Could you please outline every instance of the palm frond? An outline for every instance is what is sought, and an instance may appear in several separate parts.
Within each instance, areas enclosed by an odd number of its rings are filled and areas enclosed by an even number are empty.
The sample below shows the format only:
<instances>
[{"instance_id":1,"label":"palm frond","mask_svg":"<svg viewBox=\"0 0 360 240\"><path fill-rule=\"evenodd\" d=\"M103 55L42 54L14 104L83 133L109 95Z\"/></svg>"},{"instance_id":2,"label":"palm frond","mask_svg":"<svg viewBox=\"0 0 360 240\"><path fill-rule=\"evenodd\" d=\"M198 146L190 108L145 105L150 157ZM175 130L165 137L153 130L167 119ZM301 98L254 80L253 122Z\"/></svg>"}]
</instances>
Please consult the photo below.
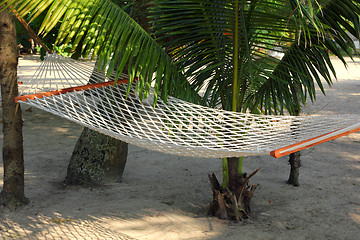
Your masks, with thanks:
<instances>
[{"instance_id":1,"label":"palm frond","mask_svg":"<svg viewBox=\"0 0 360 240\"><path fill-rule=\"evenodd\" d=\"M261 109L266 113L281 112L286 109L292 112L308 97L315 99L315 85L323 89L320 77L325 77L327 82L331 84L331 73L335 74L328 55L328 50L341 57L339 46L348 54L352 54L347 47L351 40L346 33L347 30L355 36L358 32L358 11L357 0L336 1L332 0L320 1L281 0L275 1L253 1L239 0L239 9L235 9L235 1L225 0L180 0L176 1L156 0L150 14L153 19L153 28L156 38L163 46L167 48L176 63L197 90L204 89L203 103L214 107L220 105L226 109L231 110L231 101L234 69L233 64L237 57L239 64L238 69L239 89L236 93L241 111ZM239 13L239 44L239 55L234 57L235 12ZM276 51L287 54L281 60L273 56Z\"/></svg>"},{"instance_id":2,"label":"palm frond","mask_svg":"<svg viewBox=\"0 0 360 240\"><path fill-rule=\"evenodd\" d=\"M0 4L4 8L14 6L17 11L22 17L31 14L33 20L43 12L47 10L47 14L41 27L40 34L45 35L58 24L57 23L61 22L57 43L72 42L74 50L79 48L81 43L81 54L85 57L91 55L92 59L98 56L98 63L103 72L108 65L107 75L110 76L115 69L117 78L122 72L126 65L131 76L130 85L135 75L140 79L136 82L140 90L140 96L148 96L150 89L151 81L155 81L155 92L154 97L156 102L160 92L163 99L169 94L182 98L191 98L196 99L196 94L171 59L160 45L156 43L152 37L133 19L122 9L111 1L106 0L11 0L3 0ZM152 76L154 72L158 73L156 79Z\"/></svg>"},{"instance_id":3,"label":"palm frond","mask_svg":"<svg viewBox=\"0 0 360 240\"><path fill-rule=\"evenodd\" d=\"M359 38L359 20L360 10L358 6L359 0L353 0L341 1L331 0L327 5L323 6L317 17L327 29L326 34L320 38L314 28L311 37L311 45L306 41L304 36L291 46L269 77L263 80L258 86L258 90L248 95L247 103L252 104L252 111L258 108L267 113L283 113L283 109L287 109L290 113L294 113L296 109L300 109L308 97L313 101L317 98L315 88L317 85L324 95L325 93L323 83L320 78L325 80L326 84L332 85L332 76L336 77L336 73L330 59L329 53L335 54L346 66L345 60L341 51L345 52L346 55L352 57L352 52L356 50L353 42L347 32Z\"/></svg>"}]
</instances>

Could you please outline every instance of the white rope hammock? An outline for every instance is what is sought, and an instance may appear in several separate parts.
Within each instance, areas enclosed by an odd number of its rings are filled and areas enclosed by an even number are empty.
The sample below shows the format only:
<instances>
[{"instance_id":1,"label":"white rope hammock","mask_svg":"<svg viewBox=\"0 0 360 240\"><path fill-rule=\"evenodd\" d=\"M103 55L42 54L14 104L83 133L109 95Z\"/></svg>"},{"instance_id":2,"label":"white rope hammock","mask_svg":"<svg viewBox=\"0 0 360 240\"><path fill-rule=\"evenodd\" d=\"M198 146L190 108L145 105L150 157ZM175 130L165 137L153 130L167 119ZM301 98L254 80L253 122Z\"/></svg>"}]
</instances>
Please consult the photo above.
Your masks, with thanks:
<instances>
[{"instance_id":1,"label":"white rope hammock","mask_svg":"<svg viewBox=\"0 0 360 240\"><path fill-rule=\"evenodd\" d=\"M355 115L341 116L303 116L299 117L285 116L273 116L237 113L204 107L170 97L167 104L159 99L154 109L151 96L140 102L133 88L127 99L126 94L127 84L117 84L113 87L112 79L105 78L103 74L94 70L94 64L74 60L50 53L43 62L31 80L20 85L20 96L15 100L41 109L70 120L107 135L138 146L153 150L177 155L210 158L243 156L267 154L278 157L360 130L360 117Z\"/></svg>"}]
</instances>

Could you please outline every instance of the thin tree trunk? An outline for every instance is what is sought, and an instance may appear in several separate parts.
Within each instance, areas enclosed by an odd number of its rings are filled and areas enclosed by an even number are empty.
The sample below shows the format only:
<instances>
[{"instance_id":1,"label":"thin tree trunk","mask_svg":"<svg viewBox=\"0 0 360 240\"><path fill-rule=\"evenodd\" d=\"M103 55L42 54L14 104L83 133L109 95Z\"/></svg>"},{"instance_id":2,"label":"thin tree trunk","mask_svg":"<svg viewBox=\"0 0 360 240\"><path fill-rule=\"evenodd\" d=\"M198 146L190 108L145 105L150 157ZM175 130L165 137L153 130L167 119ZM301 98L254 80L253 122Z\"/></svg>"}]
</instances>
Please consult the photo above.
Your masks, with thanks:
<instances>
[{"instance_id":1,"label":"thin tree trunk","mask_svg":"<svg viewBox=\"0 0 360 240\"><path fill-rule=\"evenodd\" d=\"M231 157L233 158L227 158L228 164L229 185L228 188L232 191L237 191L235 190L239 187L238 183L239 184L238 180L239 178L237 170L238 170L238 166L239 158L235 157Z\"/></svg>"},{"instance_id":2,"label":"thin tree trunk","mask_svg":"<svg viewBox=\"0 0 360 240\"><path fill-rule=\"evenodd\" d=\"M289 159L289 163L291 167L288 181L286 182L294 186L300 186L298 179L299 175L299 169L301 166L300 155L301 157L300 151L293 153L290 154Z\"/></svg>"},{"instance_id":3,"label":"thin tree trunk","mask_svg":"<svg viewBox=\"0 0 360 240\"><path fill-rule=\"evenodd\" d=\"M27 202L24 192L24 162L22 129L23 123L20 106L19 104L15 103L14 98L18 95L17 78L17 73L18 55L16 41L15 17L5 11L5 12L0 13L0 73L1 85L3 134L3 155L4 179L3 188L0 197L0 203L12 209L13 209Z\"/></svg>"},{"instance_id":4,"label":"thin tree trunk","mask_svg":"<svg viewBox=\"0 0 360 240\"><path fill-rule=\"evenodd\" d=\"M300 186L298 178L299 176L299 170L301 166L301 162L300 155L301 157L300 150L299 152L291 153L289 157L289 163L291 167L288 181L286 182L289 184L295 186ZM300 114L300 109L295 109L294 117L295 116L299 116ZM299 97L299 92L298 95ZM297 89L299 89L298 87Z\"/></svg>"}]
</instances>

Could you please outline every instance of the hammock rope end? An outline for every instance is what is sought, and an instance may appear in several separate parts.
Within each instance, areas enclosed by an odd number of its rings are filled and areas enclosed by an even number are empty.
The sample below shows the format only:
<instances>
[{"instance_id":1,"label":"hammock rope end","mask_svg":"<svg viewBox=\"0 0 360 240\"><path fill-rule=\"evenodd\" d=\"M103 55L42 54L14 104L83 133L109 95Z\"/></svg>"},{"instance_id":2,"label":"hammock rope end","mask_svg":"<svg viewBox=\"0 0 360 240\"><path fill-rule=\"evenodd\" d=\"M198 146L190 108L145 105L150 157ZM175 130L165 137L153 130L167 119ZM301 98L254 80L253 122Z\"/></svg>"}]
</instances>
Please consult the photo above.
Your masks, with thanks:
<instances>
[{"instance_id":1,"label":"hammock rope end","mask_svg":"<svg viewBox=\"0 0 360 240\"><path fill-rule=\"evenodd\" d=\"M343 136L344 136L360 131L360 123L355 125L328 133L297 143L281 148L274 150L270 152L270 155L276 158L278 158L299 151L309 148L313 146L339 138Z\"/></svg>"}]
</instances>

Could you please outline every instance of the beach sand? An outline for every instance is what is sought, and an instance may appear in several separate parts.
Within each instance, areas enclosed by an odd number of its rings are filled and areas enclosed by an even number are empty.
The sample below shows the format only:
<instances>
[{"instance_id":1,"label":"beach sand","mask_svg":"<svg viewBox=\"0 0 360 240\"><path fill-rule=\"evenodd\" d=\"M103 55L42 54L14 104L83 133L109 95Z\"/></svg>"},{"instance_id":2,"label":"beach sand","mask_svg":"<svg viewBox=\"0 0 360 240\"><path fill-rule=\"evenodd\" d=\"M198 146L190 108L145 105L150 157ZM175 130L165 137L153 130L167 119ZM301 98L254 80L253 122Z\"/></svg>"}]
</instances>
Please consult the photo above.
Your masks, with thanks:
<instances>
[{"instance_id":1,"label":"beach sand","mask_svg":"<svg viewBox=\"0 0 360 240\"><path fill-rule=\"evenodd\" d=\"M250 181L260 184L251 203L251 214L249 219L236 223L207 216L207 209L213 197L207 175L214 172L220 179L221 175L221 160L173 156L130 146L122 183L94 187L64 186L63 182L74 146L82 130L81 126L43 111L23 105L25 172L25 194L30 200L30 204L16 211L11 212L0 206L0 239L151 239L155 240L166 239L296 239L360 239L360 133L352 134L317 146L302 152L302 166L300 170L300 187L294 187L286 184L290 168L287 157L276 159L269 156L247 157L244 161L244 170L250 172L262 168ZM319 92L315 103L309 102L301 114L360 114L360 61L350 62L347 71L339 60L332 59L337 70L338 79L331 88L326 86L326 97ZM39 63L38 56L23 56L19 62L19 80L29 78ZM0 187L2 184L2 160L0 166Z\"/></svg>"}]
</instances>

